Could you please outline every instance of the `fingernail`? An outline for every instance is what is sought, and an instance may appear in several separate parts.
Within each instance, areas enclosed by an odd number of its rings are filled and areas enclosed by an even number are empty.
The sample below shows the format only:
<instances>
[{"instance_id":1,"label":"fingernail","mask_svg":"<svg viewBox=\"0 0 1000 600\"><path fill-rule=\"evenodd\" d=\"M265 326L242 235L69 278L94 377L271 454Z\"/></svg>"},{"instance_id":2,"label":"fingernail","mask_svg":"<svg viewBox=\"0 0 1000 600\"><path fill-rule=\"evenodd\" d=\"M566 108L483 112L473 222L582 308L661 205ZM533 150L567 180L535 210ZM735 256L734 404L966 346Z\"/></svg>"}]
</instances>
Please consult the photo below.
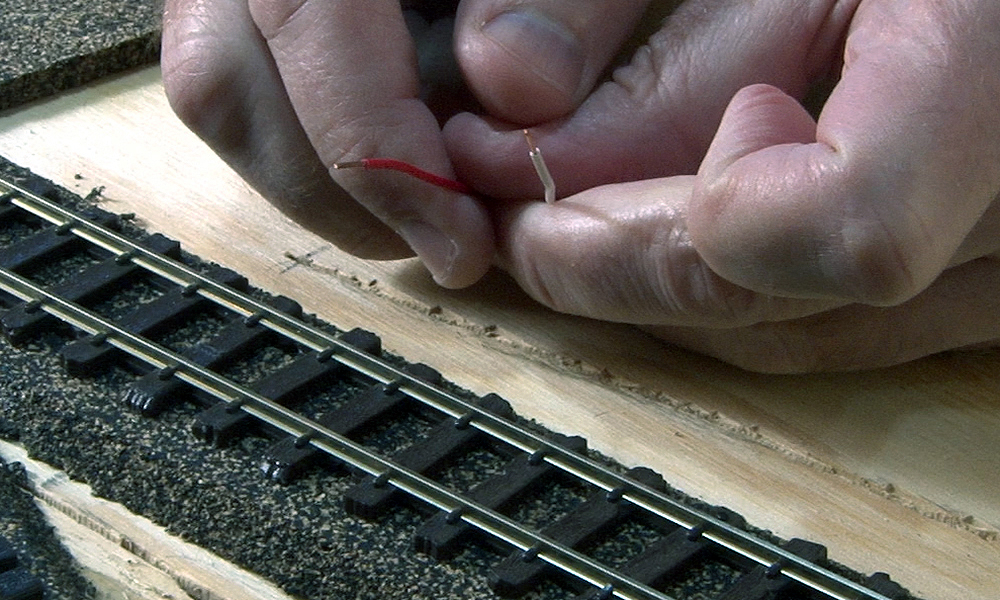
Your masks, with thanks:
<instances>
[{"instance_id":1,"label":"fingernail","mask_svg":"<svg viewBox=\"0 0 1000 600\"><path fill-rule=\"evenodd\" d=\"M586 58L579 39L562 24L536 11L528 9L507 11L499 14L484 25L482 33L525 62L540 76L556 87L564 91L570 96L574 96L581 84Z\"/></svg>"},{"instance_id":2,"label":"fingernail","mask_svg":"<svg viewBox=\"0 0 1000 600\"><path fill-rule=\"evenodd\" d=\"M458 251L456 244L436 228L422 221L407 221L398 226L397 231L417 254L429 270L436 281L443 284L447 283L452 271Z\"/></svg>"}]
</instances>

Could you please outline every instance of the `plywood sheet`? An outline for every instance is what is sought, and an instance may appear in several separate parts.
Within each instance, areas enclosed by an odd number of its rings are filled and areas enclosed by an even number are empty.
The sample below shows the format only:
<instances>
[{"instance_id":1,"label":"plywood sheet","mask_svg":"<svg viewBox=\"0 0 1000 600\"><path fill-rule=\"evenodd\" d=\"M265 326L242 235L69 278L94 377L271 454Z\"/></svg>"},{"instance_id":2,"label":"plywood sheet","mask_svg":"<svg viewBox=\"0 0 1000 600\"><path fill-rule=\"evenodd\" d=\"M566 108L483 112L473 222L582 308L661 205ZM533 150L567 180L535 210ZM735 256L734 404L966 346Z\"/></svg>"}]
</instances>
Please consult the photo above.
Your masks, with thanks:
<instances>
[{"instance_id":1,"label":"plywood sheet","mask_svg":"<svg viewBox=\"0 0 1000 600\"><path fill-rule=\"evenodd\" d=\"M439 368L450 380L480 393L495 391L507 397L519 412L551 428L588 437L592 446L630 465L643 464L662 472L673 485L711 502L727 505L783 537L805 537L828 545L833 558L861 571L885 570L913 591L929 598L987 597L1000 587L1000 513L997 475L1000 471L1000 355L941 355L896 368L858 374L786 377L755 375L662 345L633 328L555 314L531 302L504 276L496 272L468 290L450 291L438 288L414 261L376 263L353 258L285 219L244 184L170 115L155 68L69 93L26 109L0 115L0 154L83 194L101 185L100 203L108 210L135 213L142 224L180 240L188 250L247 274L255 285L299 299L307 309L342 327L364 326L381 334L388 349Z\"/></svg>"}]
</instances>

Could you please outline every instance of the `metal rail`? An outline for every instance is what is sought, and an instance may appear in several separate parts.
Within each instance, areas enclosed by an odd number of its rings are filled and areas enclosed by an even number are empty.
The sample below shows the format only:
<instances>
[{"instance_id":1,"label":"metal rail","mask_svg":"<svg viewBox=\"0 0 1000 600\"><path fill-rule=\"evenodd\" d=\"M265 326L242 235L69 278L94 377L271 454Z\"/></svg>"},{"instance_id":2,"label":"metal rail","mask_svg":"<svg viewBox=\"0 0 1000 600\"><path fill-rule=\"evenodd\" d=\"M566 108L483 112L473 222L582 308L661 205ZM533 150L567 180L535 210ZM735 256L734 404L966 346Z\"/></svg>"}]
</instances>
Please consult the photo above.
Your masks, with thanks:
<instances>
[{"instance_id":1,"label":"metal rail","mask_svg":"<svg viewBox=\"0 0 1000 600\"><path fill-rule=\"evenodd\" d=\"M450 416L461 419L490 436L535 456L603 490L615 490L631 503L682 527L698 530L703 537L751 561L776 570L833 600L890 600L889 598L701 511L685 505L652 488L625 477L594 460L552 443L513 422L497 417L466 400L405 373L380 358L365 353L338 339L335 335L284 314L240 292L206 278L190 267L137 245L123 235L80 218L72 212L13 183L0 179L0 198L79 237L244 317L251 316L265 327L320 353L324 360L334 360L385 385L390 385L415 399ZM531 531L503 515L468 500L420 474L401 467L354 442L171 351L123 329L91 311L60 298L15 273L4 270L0 274L0 288L70 324L109 343L159 369L166 369L178 378L335 457L345 461L446 512L459 515L462 520L522 550L529 550L559 569L623 599L670 599L663 593L620 575L577 551Z\"/></svg>"}]
</instances>

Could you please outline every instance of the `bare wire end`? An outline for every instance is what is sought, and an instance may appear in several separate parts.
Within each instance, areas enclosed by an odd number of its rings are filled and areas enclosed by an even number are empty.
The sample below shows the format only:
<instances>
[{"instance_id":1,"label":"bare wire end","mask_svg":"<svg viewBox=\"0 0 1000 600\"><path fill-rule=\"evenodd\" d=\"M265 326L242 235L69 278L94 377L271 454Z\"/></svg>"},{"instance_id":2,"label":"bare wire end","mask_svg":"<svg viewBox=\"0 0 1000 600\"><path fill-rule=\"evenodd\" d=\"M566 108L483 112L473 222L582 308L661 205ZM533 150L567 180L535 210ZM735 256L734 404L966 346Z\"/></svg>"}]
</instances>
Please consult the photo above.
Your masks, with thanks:
<instances>
[{"instance_id":1,"label":"bare wire end","mask_svg":"<svg viewBox=\"0 0 1000 600\"><path fill-rule=\"evenodd\" d=\"M441 188L467 195L471 195L473 191L464 183L431 173L402 160L387 158L364 158L357 161L348 161L331 164L334 170L354 168L361 168L369 170L376 170L383 169L401 172Z\"/></svg>"},{"instance_id":2,"label":"bare wire end","mask_svg":"<svg viewBox=\"0 0 1000 600\"><path fill-rule=\"evenodd\" d=\"M541 152L535 143L528 129L524 129L523 133L529 148L529 156L539 178L543 184L545 201L550 204L556 201L556 194L555 183L548 169Z\"/></svg>"}]
</instances>

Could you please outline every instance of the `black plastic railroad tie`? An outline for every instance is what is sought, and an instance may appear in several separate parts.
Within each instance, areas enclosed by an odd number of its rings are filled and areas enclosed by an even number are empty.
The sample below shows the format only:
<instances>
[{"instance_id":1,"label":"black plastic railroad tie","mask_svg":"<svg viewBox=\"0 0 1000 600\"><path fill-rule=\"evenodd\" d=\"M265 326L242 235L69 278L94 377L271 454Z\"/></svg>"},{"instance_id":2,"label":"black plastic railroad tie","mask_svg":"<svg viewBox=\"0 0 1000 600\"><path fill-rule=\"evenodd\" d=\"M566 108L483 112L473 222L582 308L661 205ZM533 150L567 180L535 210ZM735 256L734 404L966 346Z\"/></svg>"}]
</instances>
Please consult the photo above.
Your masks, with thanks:
<instances>
[{"instance_id":1,"label":"black plastic railroad tie","mask_svg":"<svg viewBox=\"0 0 1000 600\"><path fill-rule=\"evenodd\" d=\"M263 328L246 328L240 318L233 318L212 338L186 350L183 354L188 361L210 370L217 370L264 345L273 332ZM147 417L154 417L183 400L194 389L175 377L164 379L158 376L158 372L153 372L139 378L127 386L122 396L127 406ZM301 305L283 296L277 296L267 303L274 309L284 314L294 317L301 315ZM188 290L195 291L199 288L195 282L181 289L181 297ZM187 298L194 298L193 293Z\"/></svg>"},{"instance_id":2,"label":"black plastic railroad tie","mask_svg":"<svg viewBox=\"0 0 1000 600\"><path fill-rule=\"evenodd\" d=\"M717 597L717 600L763 600L792 593L793 588L802 585L782 572L790 565L783 558L770 565L758 565L743 573L733 584ZM826 559L826 548L821 545L794 537L782 546L784 550L810 563L815 563Z\"/></svg>"},{"instance_id":3,"label":"black plastic railroad tie","mask_svg":"<svg viewBox=\"0 0 1000 600\"><path fill-rule=\"evenodd\" d=\"M513 408L508 401L501 396L495 393L489 393L481 397L478 404L481 408L494 415L503 419L508 420L512 419L515 414Z\"/></svg>"},{"instance_id":4,"label":"black plastic railroad tie","mask_svg":"<svg viewBox=\"0 0 1000 600\"><path fill-rule=\"evenodd\" d=\"M403 368L406 373L424 382L434 385L440 385L443 381L443 377L439 371L423 363L412 363Z\"/></svg>"},{"instance_id":5,"label":"black plastic railroad tie","mask_svg":"<svg viewBox=\"0 0 1000 600\"><path fill-rule=\"evenodd\" d=\"M188 319L198 311L213 303L210 299L200 295L185 298L182 294L183 286L175 286L148 302L134 305L131 310L116 320L118 327L140 337L155 337L182 320ZM73 342L62 347L59 351L71 373L75 376L87 376L109 365L119 354L114 348L107 346L100 347L88 346ZM142 267L136 262L118 266L116 258L92 266L84 272L102 276L101 285L95 288L93 283L80 282L81 286L71 293L79 298L113 292L118 286L113 283L132 273L142 273ZM246 288L246 278L228 269L214 268L208 270L208 275L218 284L241 290ZM168 251L176 245L174 241L162 236L150 236L145 245L148 252Z\"/></svg>"},{"instance_id":6,"label":"black plastic railroad tie","mask_svg":"<svg viewBox=\"0 0 1000 600\"><path fill-rule=\"evenodd\" d=\"M37 231L12 243L0 247L0 264L7 270L18 272L23 272L37 266L48 264L53 260L76 252L87 246L89 242L78 236L57 235L54 227L49 227ZM104 216L94 221L97 225L110 226L116 221L113 216L104 212ZM5 207L3 212L8 213L17 210L13 207Z\"/></svg>"},{"instance_id":7,"label":"black plastic railroad tie","mask_svg":"<svg viewBox=\"0 0 1000 600\"><path fill-rule=\"evenodd\" d=\"M877 572L865 579L864 584L867 588L893 600L903 600L911 597L909 592L901 585L891 580L890 576L883 572Z\"/></svg>"},{"instance_id":8,"label":"black plastic railroad tie","mask_svg":"<svg viewBox=\"0 0 1000 600\"><path fill-rule=\"evenodd\" d=\"M380 356L382 351L381 342L381 338L373 332L360 328L354 328L338 336L339 341L346 343L356 349L373 356Z\"/></svg>"},{"instance_id":9,"label":"black plastic railroad tie","mask_svg":"<svg viewBox=\"0 0 1000 600\"><path fill-rule=\"evenodd\" d=\"M316 361L319 351L301 355L283 368L251 384L254 391L287 407L302 400L314 389L318 389L331 378L350 377L350 369L340 361ZM320 415L317 420L320 426L349 437L352 433L364 429L372 423L397 410L409 400L403 394L384 394L381 384L374 384L358 397L335 410ZM284 436L270 446L261 464L261 470L269 477L283 484L289 483L313 464L322 460L332 465L342 463L339 459L325 454L314 446L295 448L293 436ZM364 330L356 329L341 336L340 340L361 352L374 355L382 351L379 337ZM246 420L249 429L249 416Z\"/></svg>"},{"instance_id":10,"label":"black plastic railroad tie","mask_svg":"<svg viewBox=\"0 0 1000 600\"><path fill-rule=\"evenodd\" d=\"M486 434L474 427L463 427L454 418L443 420L435 425L423 436L393 456L393 461L402 467L421 474L432 474L458 457L464 456L486 438ZM352 514L368 519L374 519L406 497L401 491L392 487L377 488L369 478L348 489L344 496L346 510ZM483 410L499 416L510 413L509 405L494 394L485 397L477 403ZM449 523L445 518L444 527L459 527L459 522Z\"/></svg>"},{"instance_id":11,"label":"black plastic railroad tie","mask_svg":"<svg viewBox=\"0 0 1000 600\"><path fill-rule=\"evenodd\" d=\"M667 582L676 581L694 565L701 564L701 560L715 556L718 547L701 534L711 527L706 523L701 523L690 528L677 527L646 546L641 553L632 557L619 571L623 575L645 585L662 590ZM745 527L745 521L739 514L723 508L718 508L707 511L735 527ZM573 600L594 600L598 593L593 589L576 596ZM745 600L737 596L734 600Z\"/></svg>"},{"instance_id":12,"label":"black plastic railroad tie","mask_svg":"<svg viewBox=\"0 0 1000 600\"><path fill-rule=\"evenodd\" d=\"M243 406L249 401L244 398L224 402L220 402L204 410L195 417L191 429L195 437L217 448L227 447L232 441L245 433L253 424L248 413L242 410Z\"/></svg>"},{"instance_id":13,"label":"black plastic railroad tie","mask_svg":"<svg viewBox=\"0 0 1000 600\"><path fill-rule=\"evenodd\" d=\"M596 489L583 501L543 528L540 533L545 539L554 541L576 550L582 550L603 539L631 518L637 506L625 500L625 495L635 487L631 482L662 490L666 485L661 476L653 470L642 467L629 469L625 476L630 480L610 490ZM515 554L494 566L489 578L490 585L501 595L520 595L535 587L553 572L551 565L540 561L527 564Z\"/></svg>"},{"instance_id":14,"label":"black plastic railroad tie","mask_svg":"<svg viewBox=\"0 0 1000 600\"><path fill-rule=\"evenodd\" d=\"M115 255L101 259L78 272L76 276L65 279L47 288L50 294L63 300L87 306L100 298L106 298L118 291L122 282L139 272L141 267L137 263L118 264ZM41 265L67 253L75 253L85 248L90 241L78 236L57 236L52 227L10 245L0 248L0 263L10 270L30 269L32 265ZM15 307L0 316L0 325L13 344L17 345L24 342L48 323L59 319L48 314L28 313L21 307ZM80 356L74 357L73 350L65 350L70 354L60 353L67 361L67 367L73 375L90 376L101 366L99 359L83 364L76 362L77 358L100 357L110 355L113 349L107 347L95 349L83 340L72 341L63 348L75 347ZM179 244L161 235L151 235L143 244L148 250L169 256L179 253ZM108 224L109 216L93 223L104 226Z\"/></svg>"},{"instance_id":15,"label":"black plastic railroad tie","mask_svg":"<svg viewBox=\"0 0 1000 600\"><path fill-rule=\"evenodd\" d=\"M528 494L549 482L558 471L556 466L543 460L538 465L530 466L528 453L518 453L505 464L501 472L473 486L466 495L467 499L492 510L503 512L513 506ZM450 558L460 549L466 538L475 529L466 521L452 525L446 524L444 512L439 512L419 526L414 535L415 547L420 551L426 553L439 560ZM586 452L586 441L583 437L552 434L551 443L568 451L579 453Z\"/></svg>"}]
</instances>

